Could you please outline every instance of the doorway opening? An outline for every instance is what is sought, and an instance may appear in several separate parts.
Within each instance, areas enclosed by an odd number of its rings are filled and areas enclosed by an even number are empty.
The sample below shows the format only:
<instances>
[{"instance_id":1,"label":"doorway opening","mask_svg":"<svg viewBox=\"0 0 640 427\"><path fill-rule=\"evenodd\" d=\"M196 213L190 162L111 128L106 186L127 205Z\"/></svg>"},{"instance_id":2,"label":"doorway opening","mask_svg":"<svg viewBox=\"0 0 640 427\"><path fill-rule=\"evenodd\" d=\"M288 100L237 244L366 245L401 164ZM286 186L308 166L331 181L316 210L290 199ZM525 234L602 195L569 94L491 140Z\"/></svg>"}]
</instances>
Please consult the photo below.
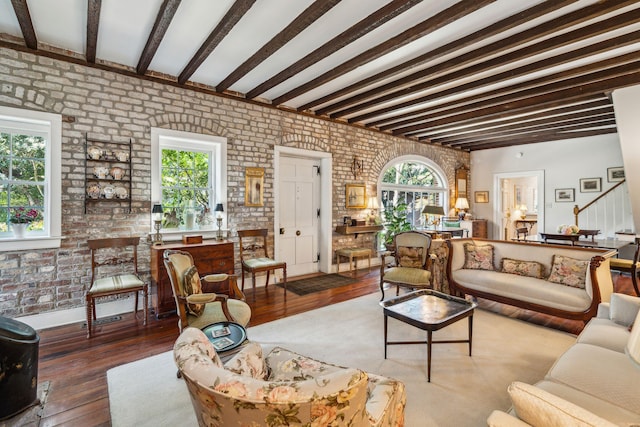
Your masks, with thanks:
<instances>
[{"instance_id":1,"label":"doorway opening","mask_svg":"<svg viewBox=\"0 0 640 427\"><path fill-rule=\"evenodd\" d=\"M537 236L538 232L544 232L544 171L521 171L523 172L499 173L494 175L494 194L499 195L494 200L494 222L497 226L493 232L493 239L510 240L516 237L516 228L527 228L529 237Z\"/></svg>"}]
</instances>

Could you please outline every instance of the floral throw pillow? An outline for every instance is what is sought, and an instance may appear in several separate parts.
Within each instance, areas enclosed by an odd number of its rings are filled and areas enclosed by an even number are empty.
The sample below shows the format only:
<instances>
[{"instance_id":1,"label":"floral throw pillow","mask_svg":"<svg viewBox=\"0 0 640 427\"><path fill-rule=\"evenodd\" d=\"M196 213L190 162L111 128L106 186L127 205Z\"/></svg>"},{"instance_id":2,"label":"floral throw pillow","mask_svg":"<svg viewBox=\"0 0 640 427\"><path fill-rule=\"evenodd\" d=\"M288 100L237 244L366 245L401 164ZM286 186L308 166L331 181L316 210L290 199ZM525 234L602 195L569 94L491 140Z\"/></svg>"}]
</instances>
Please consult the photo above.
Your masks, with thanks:
<instances>
[{"instance_id":1,"label":"floral throw pillow","mask_svg":"<svg viewBox=\"0 0 640 427\"><path fill-rule=\"evenodd\" d=\"M184 290L187 295L202 294L202 286L199 274L195 266L191 266L186 272L184 276ZM205 304L195 304L191 303L187 305L189 313L197 317L199 317L203 313L205 308Z\"/></svg>"},{"instance_id":2,"label":"floral throw pillow","mask_svg":"<svg viewBox=\"0 0 640 427\"><path fill-rule=\"evenodd\" d=\"M494 269L494 249L493 245L477 245L470 243L464 243L465 261L462 269L488 270L493 271Z\"/></svg>"},{"instance_id":3,"label":"floral throw pillow","mask_svg":"<svg viewBox=\"0 0 640 427\"><path fill-rule=\"evenodd\" d=\"M400 246L397 248L398 254L399 266L403 267L414 268L422 268L423 264L423 253L424 249L422 246L416 247Z\"/></svg>"},{"instance_id":4,"label":"floral throw pillow","mask_svg":"<svg viewBox=\"0 0 640 427\"><path fill-rule=\"evenodd\" d=\"M589 261L580 260L569 257L557 255L554 255L550 274L547 281L583 289L585 288L586 277L589 266Z\"/></svg>"},{"instance_id":5,"label":"floral throw pillow","mask_svg":"<svg viewBox=\"0 0 640 427\"><path fill-rule=\"evenodd\" d=\"M231 359L224 364L224 368L240 375L262 380L266 380L269 372L263 356L262 347L257 343L251 342L243 346L245 347Z\"/></svg>"},{"instance_id":6,"label":"floral throw pillow","mask_svg":"<svg viewBox=\"0 0 640 427\"><path fill-rule=\"evenodd\" d=\"M532 261L525 261L514 259L506 258L502 258L502 272L506 273L513 274L530 277L539 278L544 277L544 265L538 262Z\"/></svg>"}]
</instances>

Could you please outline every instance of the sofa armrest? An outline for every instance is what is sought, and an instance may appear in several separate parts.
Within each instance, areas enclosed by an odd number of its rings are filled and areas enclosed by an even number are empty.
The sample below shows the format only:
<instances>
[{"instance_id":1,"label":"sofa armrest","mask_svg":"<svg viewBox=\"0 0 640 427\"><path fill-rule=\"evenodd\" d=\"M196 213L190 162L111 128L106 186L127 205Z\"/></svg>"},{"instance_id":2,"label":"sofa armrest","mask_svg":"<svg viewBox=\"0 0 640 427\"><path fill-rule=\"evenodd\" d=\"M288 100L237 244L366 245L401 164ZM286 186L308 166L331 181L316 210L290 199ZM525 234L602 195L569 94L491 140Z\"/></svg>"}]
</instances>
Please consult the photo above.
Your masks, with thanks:
<instances>
[{"instance_id":1,"label":"sofa armrest","mask_svg":"<svg viewBox=\"0 0 640 427\"><path fill-rule=\"evenodd\" d=\"M514 416L502 411L494 410L490 415L486 422L489 427L529 427L530 425Z\"/></svg>"},{"instance_id":2,"label":"sofa armrest","mask_svg":"<svg viewBox=\"0 0 640 427\"><path fill-rule=\"evenodd\" d=\"M596 316L597 318L608 319L608 321L611 317L610 316L610 303L608 302L601 302L603 303L599 303Z\"/></svg>"},{"instance_id":3,"label":"sofa armrest","mask_svg":"<svg viewBox=\"0 0 640 427\"><path fill-rule=\"evenodd\" d=\"M640 309L640 297L636 297L618 293L611 294L610 309L610 319L616 323L626 326L633 324Z\"/></svg>"}]
</instances>

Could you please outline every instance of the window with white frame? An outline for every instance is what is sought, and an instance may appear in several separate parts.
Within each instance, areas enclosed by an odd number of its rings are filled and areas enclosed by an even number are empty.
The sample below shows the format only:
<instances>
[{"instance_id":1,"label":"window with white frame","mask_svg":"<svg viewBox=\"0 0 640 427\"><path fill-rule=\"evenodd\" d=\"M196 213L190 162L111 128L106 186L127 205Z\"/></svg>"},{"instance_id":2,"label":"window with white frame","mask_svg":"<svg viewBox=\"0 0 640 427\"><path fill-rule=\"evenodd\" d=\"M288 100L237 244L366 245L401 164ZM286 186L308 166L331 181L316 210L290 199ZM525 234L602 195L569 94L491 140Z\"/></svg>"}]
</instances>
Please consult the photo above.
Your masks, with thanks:
<instances>
[{"instance_id":1,"label":"window with white frame","mask_svg":"<svg viewBox=\"0 0 640 427\"><path fill-rule=\"evenodd\" d=\"M60 217L61 205L60 197L61 185L60 169L61 157L61 115L4 107L0 107L0 250L17 249L32 249L60 247L61 230ZM18 227L26 229L23 236L18 235Z\"/></svg>"},{"instance_id":2,"label":"window with white frame","mask_svg":"<svg viewBox=\"0 0 640 427\"><path fill-rule=\"evenodd\" d=\"M152 202L161 204L164 212L163 232L213 229L213 211L217 203L226 203L226 138L158 128L153 128L151 133L152 139Z\"/></svg>"},{"instance_id":3,"label":"window with white frame","mask_svg":"<svg viewBox=\"0 0 640 427\"><path fill-rule=\"evenodd\" d=\"M447 198L448 192L442 172L438 171L435 164L429 164L425 161L408 159L399 159L383 171L380 185L383 214L400 205L404 205L408 222L411 223L412 228L417 229L426 228L425 217L421 212L426 205L442 206L445 212L447 208Z\"/></svg>"}]
</instances>

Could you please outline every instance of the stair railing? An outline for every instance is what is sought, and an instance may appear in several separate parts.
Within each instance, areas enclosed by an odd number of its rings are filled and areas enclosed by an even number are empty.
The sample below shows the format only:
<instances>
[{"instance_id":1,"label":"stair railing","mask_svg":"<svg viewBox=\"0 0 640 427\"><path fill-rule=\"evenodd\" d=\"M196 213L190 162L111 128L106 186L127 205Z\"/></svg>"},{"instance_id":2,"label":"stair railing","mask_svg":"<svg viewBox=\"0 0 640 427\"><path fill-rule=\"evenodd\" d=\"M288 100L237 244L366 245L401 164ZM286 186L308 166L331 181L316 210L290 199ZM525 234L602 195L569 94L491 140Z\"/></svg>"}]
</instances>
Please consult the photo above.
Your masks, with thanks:
<instances>
[{"instance_id":1,"label":"stair railing","mask_svg":"<svg viewBox=\"0 0 640 427\"><path fill-rule=\"evenodd\" d=\"M628 210L626 203L622 205L621 211L617 208L620 197L620 191L624 191L624 188L619 188L625 184L626 180L622 180L612 187L582 207L575 205L573 209L575 225L579 226L579 215L583 213L587 214L587 209L592 208L587 215L587 227L594 228L594 223L591 218L593 212L596 212L596 228L598 228L607 235L620 231L615 228L620 226L620 221L619 214ZM604 225L600 219L604 210ZM611 216L611 209L618 214ZM617 195L612 193L618 190ZM613 199L615 205L611 205ZM610 218L614 218L612 223ZM627 221L622 221L623 225Z\"/></svg>"}]
</instances>

